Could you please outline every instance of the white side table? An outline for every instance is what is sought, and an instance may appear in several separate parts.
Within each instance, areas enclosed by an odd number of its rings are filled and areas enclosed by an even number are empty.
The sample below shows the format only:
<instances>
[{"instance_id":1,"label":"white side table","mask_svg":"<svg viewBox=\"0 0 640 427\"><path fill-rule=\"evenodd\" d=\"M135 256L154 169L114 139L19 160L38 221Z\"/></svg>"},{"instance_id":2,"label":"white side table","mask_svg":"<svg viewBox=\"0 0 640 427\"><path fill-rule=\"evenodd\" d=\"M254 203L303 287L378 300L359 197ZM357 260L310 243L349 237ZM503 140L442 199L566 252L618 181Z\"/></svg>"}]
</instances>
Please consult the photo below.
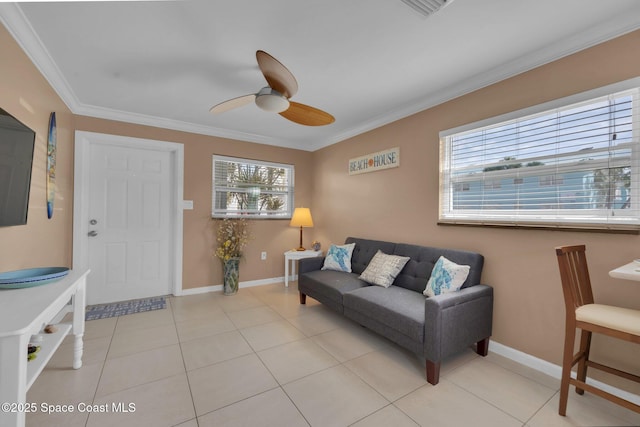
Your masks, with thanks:
<instances>
[{"instance_id":1,"label":"white side table","mask_svg":"<svg viewBox=\"0 0 640 427\"><path fill-rule=\"evenodd\" d=\"M291 275L293 279L296 275L295 268L295 261L300 259L316 257L322 256L323 252L321 251L307 250L303 251L291 250L284 253L285 261L285 286L288 287L289 275L289 262L291 262Z\"/></svg>"}]
</instances>

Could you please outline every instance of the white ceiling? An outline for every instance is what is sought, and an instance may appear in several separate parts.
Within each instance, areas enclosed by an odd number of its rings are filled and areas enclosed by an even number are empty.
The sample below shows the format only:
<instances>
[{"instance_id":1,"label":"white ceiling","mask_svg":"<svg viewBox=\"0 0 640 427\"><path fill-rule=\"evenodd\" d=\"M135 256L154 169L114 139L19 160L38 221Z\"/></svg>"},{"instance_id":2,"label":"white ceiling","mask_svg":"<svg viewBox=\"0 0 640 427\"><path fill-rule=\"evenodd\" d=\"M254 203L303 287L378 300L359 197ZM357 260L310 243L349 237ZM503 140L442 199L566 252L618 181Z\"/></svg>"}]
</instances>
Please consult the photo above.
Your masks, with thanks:
<instances>
[{"instance_id":1,"label":"white ceiling","mask_svg":"<svg viewBox=\"0 0 640 427\"><path fill-rule=\"evenodd\" d=\"M0 3L0 18L74 113L312 151L350 137L630 31L640 28L640 0L455 0L427 19L399 0L210 0L194 1ZM263 111L253 104L219 115L209 114L209 107L227 99L256 92L266 84L256 64L255 50L264 49L285 65L298 79L299 90L292 100L319 108L335 115L335 123L320 128L294 124L276 114Z\"/></svg>"}]
</instances>

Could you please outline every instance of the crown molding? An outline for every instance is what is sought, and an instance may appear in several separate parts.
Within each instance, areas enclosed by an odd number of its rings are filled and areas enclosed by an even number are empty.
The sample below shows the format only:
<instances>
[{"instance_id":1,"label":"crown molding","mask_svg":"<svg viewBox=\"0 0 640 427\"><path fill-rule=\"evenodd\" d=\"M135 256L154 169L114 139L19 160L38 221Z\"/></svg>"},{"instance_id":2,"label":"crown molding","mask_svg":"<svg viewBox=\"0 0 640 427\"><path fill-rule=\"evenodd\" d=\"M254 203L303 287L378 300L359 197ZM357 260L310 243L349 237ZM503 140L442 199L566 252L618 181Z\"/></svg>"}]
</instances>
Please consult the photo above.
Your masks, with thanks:
<instances>
[{"instance_id":1,"label":"crown molding","mask_svg":"<svg viewBox=\"0 0 640 427\"><path fill-rule=\"evenodd\" d=\"M41 40L20 8L17 3L0 3L0 20L4 25L25 53L67 106L73 112L77 111L80 103L72 89L53 59L49 54Z\"/></svg>"},{"instance_id":2,"label":"crown molding","mask_svg":"<svg viewBox=\"0 0 640 427\"><path fill-rule=\"evenodd\" d=\"M17 3L0 3L0 20L63 101L74 114L205 135L232 139L307 151L316 151L396 121L511 77L636 30L640 28L640 24L635 16L625 15L590 28L588 33L583 32L557 42L532 54L525 55L510 62L496 67L464 82L445 88L418 101L379 115L327 138L306 140L303 148L297 141L191 123L84 104L78 98L20 8Z\"/></svg>"},{"instance_id":3,"label":"crown molding","mask_svg":"<svg viewBox=\"0 0 640 427\"><path fill-rule=\"evenodd\" d=\"M84 104L78 98L49 53L17 3L0 3L0 21L6 28L29 58L73 114L173 130L275 146L310 151L308 147L300 147L299 141L287 140L268 136L201 125L125 111Z\"/></svg>"},{"instance_id":4,"label":"crown molding","mask_svg":"<svg viewBox=\"0 0 640 427\"><path fill-rule=\"evenodd\" d=\"M225 129L186 122L136 113L88 105L82 105L81 107L72 112L75 114L97 118L141 125L196 134L237 140L294 149L305 150L299 147L299 143L295 141L246 132Z\"/></svg>"},{"instance_id":5,"label":"crown molding","mask_svg":"<svg viewBox=\"0 0 640 427\"><path fill-rule=\"evenodd\" d=\"M578 52L631 32L640 29L640 23L635 16L625 15L614 22L609 20L591 28L588 34L581 33L565 39L530 54L522 56L508 63L498 66L478 75L474 78L446 88L427 97L422 100L376 117L326 140L313 145L313 152L407 117L467 94Z\"/></svg>"}]
</instances>

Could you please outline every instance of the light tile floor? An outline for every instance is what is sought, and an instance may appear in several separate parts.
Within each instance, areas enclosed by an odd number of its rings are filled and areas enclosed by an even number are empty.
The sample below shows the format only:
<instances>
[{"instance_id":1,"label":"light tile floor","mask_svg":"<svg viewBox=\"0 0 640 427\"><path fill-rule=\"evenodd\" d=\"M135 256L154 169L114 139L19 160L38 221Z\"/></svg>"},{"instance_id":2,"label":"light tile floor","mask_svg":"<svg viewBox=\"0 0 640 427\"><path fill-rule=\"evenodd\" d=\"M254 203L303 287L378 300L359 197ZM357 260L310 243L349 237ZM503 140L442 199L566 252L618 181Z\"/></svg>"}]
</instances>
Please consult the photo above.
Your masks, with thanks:
<instances>
[{"instance_id":1,"label":"light tile floor","mask_svg":"<svg viewBox=\"0 0 640 427\"><path fill-rule=\"evenodd\" d=\"M237 295L226 297L218 293L169 298L167 309L108 319L86 322L84 365L79 371L71 368L72 344L69 336L28 393L28 401L48 405L70 405L74 412L34 413L27 414L27 426L151 426L207 427L212 426L453 426L577 426L640 425L640 416L588 394L580 397L571 391L567 418L557 415L559 381L492 353L484 359L470 349L449 359L443 364L440 383L435 387L425 382L423 360L335 313L310 298L305 306L299 305L297 289L294 282L288 289L281 284L241 289Z\"/></svg>"}]
</instances>

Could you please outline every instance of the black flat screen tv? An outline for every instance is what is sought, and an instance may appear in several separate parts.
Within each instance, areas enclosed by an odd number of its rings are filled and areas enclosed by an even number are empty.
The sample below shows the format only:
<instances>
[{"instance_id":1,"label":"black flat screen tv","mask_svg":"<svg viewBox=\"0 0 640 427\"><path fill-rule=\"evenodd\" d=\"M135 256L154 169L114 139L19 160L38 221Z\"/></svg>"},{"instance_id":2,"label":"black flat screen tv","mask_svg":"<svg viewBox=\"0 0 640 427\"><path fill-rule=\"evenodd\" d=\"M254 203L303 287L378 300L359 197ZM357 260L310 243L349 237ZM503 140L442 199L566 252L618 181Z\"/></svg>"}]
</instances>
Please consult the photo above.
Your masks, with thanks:
<instances>
[{"instance_id":1,"label":"black flat screen tv","mask_svg":"<svg viewBox=\"0 0 640 427\"><path fill-rule=\"evenodd\" d=\"M35 139L35 132L16 119L0 107L0 226L10 226L23 225L27 223L27 217Z\"/></svg>"}]
</instances>

